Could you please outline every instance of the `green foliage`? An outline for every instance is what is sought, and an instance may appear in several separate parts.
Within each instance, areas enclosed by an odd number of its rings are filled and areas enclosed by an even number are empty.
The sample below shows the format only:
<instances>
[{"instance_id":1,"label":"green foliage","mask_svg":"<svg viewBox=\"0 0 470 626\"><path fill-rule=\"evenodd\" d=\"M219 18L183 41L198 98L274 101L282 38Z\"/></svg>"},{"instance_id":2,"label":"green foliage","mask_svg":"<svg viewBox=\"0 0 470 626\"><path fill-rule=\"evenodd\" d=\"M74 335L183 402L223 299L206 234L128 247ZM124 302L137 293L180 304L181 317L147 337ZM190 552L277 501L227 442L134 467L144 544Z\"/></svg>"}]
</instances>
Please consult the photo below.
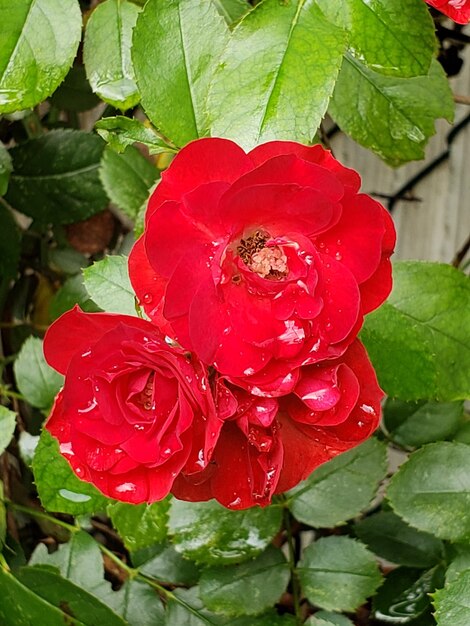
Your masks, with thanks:
<instances>
[{"instance_id":1,"label":"green foliage","mask_svg":"<svg viewBox=\"0 0 470 626\"><path fill-rule=\"evenodd\" d=\"M251 8L247 1L248 0L212 0L218 12L226 21L228 25L231 25L238 20Z\"/></svg>"},{"instance_id":2,"label":"green foliage","mask_svg":"<svg viewBox=\"0 0 470 626\"><path fill-rule=\"evenodd\" d=\"M437 591L433 597L433 603L436 610L435 614L437 622L439 626L465 626L469 623L470 617L470 569L463 572L453 581L448 584L442 589Z\"/></svg>"},{"instance_id":3,"label":"green foliage","mask_svg":"<svg viewBox=\"0 0 470 626\"><path fill-rule=\"evenodd\" d=\"M151 546L162 541L166 538L167 532L166 526L168 518L169 500L165 500L148 505L146 504L135 505L119 502L114 503L108 506L107 512L111 519L113 524L123 539L125 546L130 550L137 550Z\"/></svg>"},{"instance_id":4,"label":"green foliage","mask_svg":"<svg viewBox=\"0 0 470 626\"><path fill-rule=\"evenodd\" d=\"M443 403L427 402L423 401L406 403L399 400L388 399L384 408L384 424L387 431L397 444L407 447L418 447L428 443L449 438L456 433L462 421L463 411L463 402Z\"/></svg>"},{"instance_id":5,"label":"green foliage","mask_svg":"<svg viewBox=\"0 0 470 626\"><path fill-rule=\"evenodd\" d=\"M112 202L134 221L142 205L146 204L149 194L149 190L157 178L157 170L139 151L132 146L128 146L120 155L108 146L104 152L101 165L100 176L103 186Z\"/></svg>"},{"instance_id":6,"label":"green foliage","mask_svg":"<svg viewBox=\"0 0 470 626\"><path fill-rule=\"evenodd\" d=\"M288 493L288 507L297 519L314 527L328 527L337 525L353 517L366 508L376 493L379 483L385 476L387 468L385 445L375 439L370 439L361 445L333 459L313 472L309 478L301 483Z\"/></svg>"},{"instance_id":7,"label":"green foliage","mask_svg":"<svg viewBox=\"0 0 470 626\"><path fill-rule=\"evenodd\" d=\"M83 282L83 276L80 274L68 278L56 293L52 299L49 308L51 320L55 320L61 315L78 304L82 310L88 312L96 312L101 309L91 300Z\"/></svg>"},{"instance_id":8,"label":"green foliage","mask_svg":"<svg viewBox=\"0 0 470 626\"><path fill-rule=\"evenodd\" d=\"M125 0L108 0L97 6L87 22L83 52L85 66L89 82L93 90L101 99L119 109L124 111L136 105L140 98L135 81L135 77L131 59L131 50L132 32L136 22L139 11L137 6Z\"/></svg>"},{"instance_id":9,"label":"green foliage","mask_svg":"<svg viewBox=\"0 0 470 626\"><path fill-rule=\"evenodd\" d=\"M355 531L357 535L375 554L392 562L409 567L419 567L423 568L433 566L443 558L444 547L442 542L432 535L422 532L411 527L391 511L381 511L358 522L355 526Z\"/></svg>"},{"instance_id":10,"label":"green foliage","mask_svg":"<svg viewBox=\"0 0 470 626\"><path fill-rule=\"evenodd\" d=\"M5 407L0 405L0 456L4 451L9 444L13 436L16 424L16 413L10 410Z\"/></svg>"},{"instance_id":11,"label":"green foliage","mask_svg":"<svg viewBox=\"0 0 470 626\"><path fill-rule=\"evenodd\" d=\"M154 544L151 548L142 549L132 553L132 560L134 565L139 567L140 571L144 574L158 580L177 585L191 586L196 584L199 578L200 574L199 570L195 563L185 558L180 554L168 543Z\"/></svg>"},{"instance_id":12,"label":"green foliage","mask_svg":"<svg viewBox=\"0 0 470 626\"><path fill-rule=\"evenodd\" d=\"M455 541L470 541L470 518L468 514L470 502L470 458L468 446L462 443L441 442L428 445L412 454L409 459L394 476L387 491L388 497L395 511L407 522L420 530L431 533L440 538Z\"/></svg>"},{"instance_id":13,"label":"green foliage","mask_svg":"<svg viewBox=\"0 0 470 626\"><path fill-rule=\"evenodd\" d=\"M130 283L128 272L127 258L122 256L109 256L85 269L83 273L85 286L93 301L103 309L112 312L136 316L135 295Z\"/></svg>"},{"instance_id":14,"label":"green foliage","mask_svg":"<svg viewBox=\"0 0 470 626\"><path fill-rule=\"evenodd\" d=\"M121 153L129 146L136 142L141 143L146 146L151 154L156 154L168 151L174 151L174 148L166 143L148 124L144 124L136 119L121 116L101 118L95 125L97 132L116 152Z\"/></svg>"},{"instance_id":15,"label":"green foliage","mask_svg":"<svg viewBox=\"0 0 470 626\"><path fill-rule=\"evenodd\" d=\"M320 539L307 547L299 564L298 572L306 597L315 605L328 610L345 611L353 610L362 604L366 598L372 595L381 583L381 576L373 554L368 551L363 544L348 537L333 536Z\"/></svg>"},{"instance_id":16,"label":"green foliage","mask_svg":"<svg viewBox=\"0 0 470 626\"><path fill-rule=\"evenodd\" d=\"M175 549L187 557L199 562L209 564L221 564L238 563L255 556L266 548L280 527L282 512L280 507L273 505L264 509L256 507L240 511L233 511L225 508L214 501L194 503L173 500L170 507L169 532L173 539Z\"/></svg>"},{"instance_id":17,"label":"green foliage","mask_svg":"<svg viewBox=\"0 0 470 626\"><path fill-rule=\"evenodd\" d=\"M374 151L390 165L397 166L411 160L424 158L424 148L428 140L435 132L434 122L438 118L453 119L454 106L451 92L444 72L438 62L433 60L428 75L409 78L386 76L369 68L348 53L345 57L329 109L332 116L340 128L360 144Z\"/></svg>"},{"instance_id":18,"label":"green foliage","mask_svg":"<svg viewBox=\"0 0 470 626\"><path fill-rule=\"evenodd\" d=\"M379 309L368 316L361 335L377 372L380 384L389 395L404 400L433 399L445 402L464 399L470 395L470 294L470 281L463 273L448 265L415 261L394 263L394 287L388 301Z\"/></svg>"},{"instance_id":19,"label":"green foliage","mask_svg":"<svg viewBox=\"0 0 470 626\"><path fill-rule=\"evenodd\" d=\"M340 67L346 44L346 33L324 18L316 3L299 0L284 2L265 0L246 16L235 28L228 44L223 53L212 84L208 102L212 135L232 138L246 148L252 148L258 143L280 138L308 142L312 141L319 124L326 111Z\"/></svg>"},{"instance_id":20,"label":"green foliage","mask_svg":"<svg viewBox=\"0 0 470 626\"><path fill-rule=\"evenodd\" d=\"M16 0L12 2L0 0L0 22L2 30L2 45L0 49L0 113L9 113L35 106L56 89L65 77L75 57L81 34L81 14L76 0L62 0L59 4L54 0Z\"/></svg>"},{"instance_id":21,"label":"green foliage","mask_svg":"<svg viewBox=\"0 0 470 626\"><path fill-rule=\"evenodd\" d=\"M275 603L286 589L290 574L288 565L281 551L274 548L270 548L255 559L239 564L225 567L219 566L209 568L204 571L200 580L200 597L206 607L216 612L231 616L260 614Z\"/></svg>"},{"instance_id":22,"label":"green foliage","mask_svg":"<svg viewBox=\"0 0 470 626\"><path fill-rule=\"evenodd\" d=\"M58 443L45 429L41 435L33 460L33 473L40 500L46 510L76 515L81 514L89 514L105 510L109 500L104 496L91 484L80 480L73 472L68 463L60 453Z\"/></svg>"},{"instance_id":23,"label":"green foliage","mask_svg":"<svg viewBox=\"0 0 470 626\"><path fill-rule=\"evenodd\" d=\"M2 196L6 193L8 186L9 177L12 171L12 167L11 158L8 151L0 141L0 196Z\"/></svg>"},{"instance_id":24,"label":"green foliage","mask_svg":"<svg viewBox=\"0 0 470 626\"><path fill-rule=\"evenodd\" d=\"M107 197L99 178L99 167L105 143L98 137L81 131L57 130L12 148L11 153L14 171L11 176L6 200L15 209L32 217L40 223L66 224L85 219L104 209L107 203Z\"/></svg>"},{"instance_id":25,"label":"green foliage","mask_svg":"<svg viewBox=\"0 0 470 626\"><path fill-rule=\"evenodd\" d=\"M63 383L63 376L59 374L46 363L43 353L42 342L39 338L33 337L29 337L24 343L14 365L14 372L18 388L26 400L33 406L42 409L48 409L52 404L56 395Z\"/></svg>"},{"instance_id":26,"label":"green foliage","mask_svg":"<svg viewBox=\"0 0 470 626\"><path fill-rule=\"evenodd\" d=\"M319 611L306 622L306 626L353 626L351 621L345 616L327 611Z\"/></svg>"},{"instance_id":27,"label":"green foliage","mask_svg":"<svg viewBox=\"0 0 470 626\"><path fill-rule=\"evenodd\" d=\"M191 140L206 135L208 127L205 103L211 76L228 38L227 26L212 2L205 0L172 0L162 3L157 0L149 0L138 18L134 32L132 55L139 89L146 114L159 131L177 145L182 146Z\"/></svg>"}]
</instances>

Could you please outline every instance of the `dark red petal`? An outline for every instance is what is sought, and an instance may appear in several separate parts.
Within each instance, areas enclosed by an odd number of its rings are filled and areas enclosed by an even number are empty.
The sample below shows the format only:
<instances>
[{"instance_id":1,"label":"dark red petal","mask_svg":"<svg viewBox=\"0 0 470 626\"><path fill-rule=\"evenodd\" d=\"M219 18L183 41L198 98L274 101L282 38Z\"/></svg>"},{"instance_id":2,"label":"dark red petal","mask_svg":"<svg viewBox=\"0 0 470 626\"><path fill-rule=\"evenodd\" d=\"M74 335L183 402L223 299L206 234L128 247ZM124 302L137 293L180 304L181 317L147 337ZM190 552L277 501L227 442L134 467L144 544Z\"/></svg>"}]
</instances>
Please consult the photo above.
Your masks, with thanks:
<instances>
[{"instance_id":1,"label":"dark red petal","mask_svg":"<svg viewBox=\"0 0 470 626\"><path fill-rule=\"evenodd\" d=\"M299 143L287 141L272 141L255 147L248 155L252 160L256 167L257 166L274 157L284 155L293 154L306 161L320 165L333 172L344 185L355 191L359 190L361 183L360 176L353 170L345 167L332 156L331 152L325 149L319 144L312 146L308 146Z\"/></svg>"}]
</instances>

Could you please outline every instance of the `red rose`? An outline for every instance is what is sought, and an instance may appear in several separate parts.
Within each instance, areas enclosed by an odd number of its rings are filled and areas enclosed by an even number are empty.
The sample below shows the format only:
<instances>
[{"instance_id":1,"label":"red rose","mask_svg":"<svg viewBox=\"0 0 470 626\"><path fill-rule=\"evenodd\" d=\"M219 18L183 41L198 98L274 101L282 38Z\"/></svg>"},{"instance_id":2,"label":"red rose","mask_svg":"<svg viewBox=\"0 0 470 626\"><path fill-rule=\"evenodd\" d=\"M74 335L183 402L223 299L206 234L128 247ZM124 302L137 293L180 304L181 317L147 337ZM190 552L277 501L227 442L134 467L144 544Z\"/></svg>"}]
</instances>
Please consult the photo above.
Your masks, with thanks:
<instances>
[{"instance_id":1,"label":"red rose","mask_svg":"<svg viewBox=\"0 0 470 626\"><path fill-rule=\"evenodd\" d=\"M256 397L220 378L217 382L217 404L220 417L225 420L209 466L198 474L186 475L184 471L176 478L172 491L177 498L193 501L215 498L226 507L237 509L269 504L273 495L288 490L310 475L316 467L367 439L378 426L383 393L378 385L374 370L360 341L355 339L341 358L301 368L299 378L293 393L280 399Z\"/></svg>"},{"instance_id":2,"label":"red rose","mask_svg":"<svg viewBox=\"0 0 470 626\"><path fill-rule=\"evenodd\" d=\"M470 22L470 0L426 0L427 3L460 24L466 24Z\"/></svg>"},{"instance_id":3,"label":"red rose","mask_svg":"<svg viewBox=\"0 0 470 626\"><path fill-rule=\"evenodd\" d=\"M189 360L183 351L168 345L156 327L148 322L134 317L101 313L87 314L76 308L60 317L49 329L44 340L44 351L48 363L66 376L64 388L57 397L46 427L59 441L61 452L81 479L91 482L105 495L123 501L135 503L156 501L166 496L171 489L176 476L183 470L187 476L207 467L221 427L221 421L217 418L204 367L193 359Z\"/></svg>"},{"instance_id":4,"label":"red rose","mask_svg":"<svg viewBox=\"0 0 470 626\"><path fill-rule=\"evenodd\" d=\"M390 256L396 240L392 220L382 206L367 195L359 194L360 178L355 172L344 167L319 145L308 147L292 142L272 142L259 146L248 154L230 140L212 138L195 141L183 148L171 164L149 202L145 232L132 251L129 264L131 280L141 304L154 323L207 364L215 366L228 380L258 395L279 396L291 392L299 381L299 366L341 356L354 339L362 323L363 315L381 304L391 290Z\"/></svg>"}]
</instances>

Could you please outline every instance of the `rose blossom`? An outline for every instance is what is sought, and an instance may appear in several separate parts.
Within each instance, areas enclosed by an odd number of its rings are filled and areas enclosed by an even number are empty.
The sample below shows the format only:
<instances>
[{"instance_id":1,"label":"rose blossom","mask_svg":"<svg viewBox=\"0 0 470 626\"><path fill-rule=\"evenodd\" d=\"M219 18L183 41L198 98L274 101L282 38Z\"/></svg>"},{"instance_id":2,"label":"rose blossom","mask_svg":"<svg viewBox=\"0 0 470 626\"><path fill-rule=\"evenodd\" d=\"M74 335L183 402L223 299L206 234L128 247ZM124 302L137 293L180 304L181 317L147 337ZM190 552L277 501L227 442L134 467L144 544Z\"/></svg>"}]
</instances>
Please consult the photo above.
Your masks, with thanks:
<instances>
[{"instance_id":1,"label":"rose blossom","mask_svg":"<svg viewBox=\"0 0 470 626\"><path fill-rule=\"evenodd\" d=\"M145 232L133 248L129 264L131 281L144 310L155 324L208 365L213 365L226 379L258 395L274 397L290 393L299 381L299 367L340 356L354 339L362 323L363 315L381 304L391 290L390 256L396 240L392 220L382 206L367 195L359 194L360 178L355 172L344 167L319 145L308 147L297 143L276 141L259 146L247 154L230 140L210 138L189 143L175 158L149 201Z\"/></svg>"},{"instance_id":2,"label":"rose blossom","mask_svg":"<svg viewBox=\"0 0 470 626\"><path fill-rule=\"evenodd\" d=\"M470 22L470 0L425 0L428 4L441 12L460 24L466 24Z\"/></svg>"},{"instance_id":3,"label":"rose blossom","mask_svg":"<svg viewBox=\"0 0 470 626\"><path fill-rule=\"evenodd\" d=\"M380 402L384 394L378 385L374 370L360 341L356 339L340 358L303 367L293 393L282 398L259 398L219 377L217 381L217 408L224 423L210 463L203 471L189 475L182 471L176 479L171 492L178 498L193 501L215 498L226 507L237 509L269 504L273 495L288 490L307 477L316 467L367 439L378 426L380 414Z\"/></svg>"},{"instance_id":4,"label":"rose blossom","mask_svg":"<svg viewBox=\"0 0 470 626\"><path fill-rule=\"evenodd\" d=\"M188 476L207 467L222 424L216 415L213 399L207 384L207 371L197 360L188 358L182 350L168 345L156 327L149 322L129 316L101 313L85 314L77 307L61 316L49 329L44 340L44 353L49 364L66 376L63 390L58 395L45 428L59 441L61 452L81 479L91 482L107 496L131 503L150 502L164 498L171 489L176 476L182 471Z\"/></svg>"}]
</instances>

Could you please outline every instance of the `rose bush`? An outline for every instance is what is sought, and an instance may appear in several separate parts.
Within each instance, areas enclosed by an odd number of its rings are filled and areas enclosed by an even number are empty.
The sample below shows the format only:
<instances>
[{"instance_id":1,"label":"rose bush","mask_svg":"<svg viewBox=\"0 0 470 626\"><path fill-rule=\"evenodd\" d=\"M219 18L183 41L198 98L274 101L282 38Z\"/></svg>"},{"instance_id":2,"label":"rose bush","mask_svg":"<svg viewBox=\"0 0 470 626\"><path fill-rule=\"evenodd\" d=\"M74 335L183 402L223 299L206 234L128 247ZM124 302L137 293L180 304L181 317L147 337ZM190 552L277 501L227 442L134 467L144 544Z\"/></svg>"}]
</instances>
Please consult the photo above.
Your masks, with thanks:
<instances>
[{"instance_id":1,"label":"rose bush","mask_svg":"<svg viewBox=\"0 0 470 626\"><path fill-rule=\"evenodd\" d=\"M81 479L91 482L107 496L132 503L151 502L165 497L171 489L176 476L182 471L188 475L206 468L218 437L222 423L217 417L213 400L207 385L207 372L197 360L188 358L182 350L168 345L156 327L144 320L128 316L101 313L85 314L76 307L59 318L49 329L45 337L44 350L47 362L66 377L63 389L57 397L46 427L59 441L61 452Z\"/></svg>"},{"instance_id":2,"label":"rose bush","mask_svg":"<svg viewBox=\"0 0 470 626\"><path fill-rule=\"evenodd\" d=\"M307 477L316 467L365 440L378 426L383 393L378 385L374 370L361 343L357 339L348 348L344 355L334 360L303 367L293 393L282 398L263 398L257 397L219 377L215 383L218 414L224 421L211 461L202 472L189 474L183 472L176 478L172 491L177 498L193 501L214 498L228 508L238 509L269 504L273 495L288 490Z\"/></svg>"},{"instance_id":3,"label":"rose bush","mask_svg":"<svg viewBox=\"0 0 470 626\"><path fill-rule=\"evenodd\" d=\"M155 324L208 365L213 365L227 380L259 396L274 397L289 394L300 383L300 367L341 356L355 338L366 313L381 305L391 290L390 256L396 243L392 221L384 208L370 197L359 193L360 179L357 173L344 167L319 145L308 147L297 143L277 141L261 145L247 154L230 140L211 138L189 143L174 159L149 201L144 234L134 246L129 263L131 282L146 313Z\"/></svg>"},{"instance_id":4,"label":"rose bush","mask_svg":"<svg viewBox=\"0 0 470 626\"><path fill-rule=\"evenodd\" d=\"M470 20L470 0L426 0L427 3L460 24L467 24Z\"/></svg>"}]
</instances>

